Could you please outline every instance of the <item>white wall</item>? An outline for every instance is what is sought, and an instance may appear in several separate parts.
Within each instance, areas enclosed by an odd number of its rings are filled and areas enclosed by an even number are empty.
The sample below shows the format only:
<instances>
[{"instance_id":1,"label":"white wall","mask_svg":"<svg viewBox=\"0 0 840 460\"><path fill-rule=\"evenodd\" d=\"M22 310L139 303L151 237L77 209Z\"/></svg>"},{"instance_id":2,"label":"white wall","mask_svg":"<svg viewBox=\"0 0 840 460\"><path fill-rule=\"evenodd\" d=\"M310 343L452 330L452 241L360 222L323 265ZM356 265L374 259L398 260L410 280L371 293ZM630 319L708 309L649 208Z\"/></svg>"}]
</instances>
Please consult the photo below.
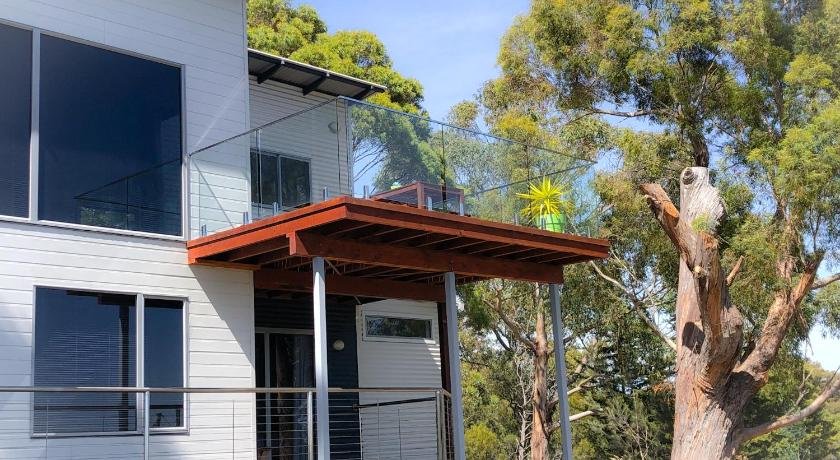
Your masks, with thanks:
<instances>
[{"instance_id":1,"label":"white wall","mask_svg":"<svg viewBox=\"0 0 840 460\"><path fill-rule=\"evenodd\" d=\"M385 300L362 305L357 308L357 328L359 383L360 388L442 388L440 344L436 302L396 300ZM434 401L425 401L386 406L376 406L360 409L362 449L366 458L435 458L437 453L436 408ZM364 338L364 318L365 314L428 319L432 321L432 340L377 338ZM396 393L360 393L360 404L372 404L391 401L426 398L434 396L433 392L407 392Z\"/></svg>"},{"instance_id":2,"label":"white wall","mask_svg":"<svg viewBox=\"0 0 840 460\"><path fill-rule=\"evenodd\" d=\"M330 196L350 193L347 159L347 136L343 101L329 102L335 98L322 93L312 92L304 96L300 88L268 80L259 85L254 77L250 79L250 116L252 128L270 123L261 132L261 148L280 154L309 159L312 182L312 199L316 202L322 199L323 189L326 185ZM323 103L327 103L317 108L311 108ZM337 132L330 131L331 125ZM283 117L287 118L272 124Z\"/></svg>"},{"instance_id":3,"label":"white wall","mask_svg":"<svg viewBox=\"0 0 840 460\"><path fill-rule=\"evenodd\" d=\"M33 285L132 292L188 299L188 385L196 387L253 386L253 284L250 272L187 266L184 242L0 221L0 386L32 384ZM0 18L180 64L184 67L185 145L186 153L248 129L248 81L246 68L243 0L0 0ZM235 433L237 458L254 458L253 396L194 395L190 400L190 434L151 436L152 458L230 458ZM135 436L34 439L29 438L29 395L0 395L0 458L76 458L137 458L142 452L142 437ZM223 160L229 166L219 173L230 176L244 170L248 160L247 156ZM247 180L233 198L247 201Z\"/></svg>"}]
</instances>

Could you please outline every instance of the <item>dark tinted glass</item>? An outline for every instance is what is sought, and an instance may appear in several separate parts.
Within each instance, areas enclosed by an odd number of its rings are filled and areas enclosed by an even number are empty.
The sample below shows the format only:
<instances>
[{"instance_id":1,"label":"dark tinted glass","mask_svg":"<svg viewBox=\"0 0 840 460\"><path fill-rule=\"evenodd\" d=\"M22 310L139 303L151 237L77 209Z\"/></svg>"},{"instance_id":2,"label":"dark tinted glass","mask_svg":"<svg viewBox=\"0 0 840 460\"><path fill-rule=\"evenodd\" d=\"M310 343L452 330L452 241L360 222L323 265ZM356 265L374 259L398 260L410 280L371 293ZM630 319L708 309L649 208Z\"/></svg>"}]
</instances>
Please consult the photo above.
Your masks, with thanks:
<instances>
[{"instance_id":1,"label":"dark tinted glass","mask_svg":"<svg viewBox=\"0 0 840 460\"><path fill-rule=\"evenodd\" d=\"M285 157L281 157L281 166L282 204L285 209L292 208L309 203L311 190L309 172L309 162Z\"/></svg>"},{"instance_id":2,"label":"dark tinted glass","mask_svg":"<svg viewBox=\"0 0 840 460\"><path fill-rule=\"evenodd\" d=\"M42 34L41 41L39 197L39 219L174 235L181 235L181 70L175 67Z\"/></svg>"},{"instance_id":3,"label":"dark tinted glass","mask_svg":"<svg viewBox=\"0 0 840 460\"><path fill-rule=\"evenodd\" d=\"M24 217L28 216L29 158L29 147L31 128L31 104L32 32L0 24L0 164L0 214Z\"/></svg>"},{"instance_id":4,"label":"dark tinted glass","mask_svg":"<svg viewBox=\"0 0 840 460\"><path fill-rule=\"evenodd\" d=\"M34 386L114 386L131 387L136 385L136 317L135 296L94 293L40 287L36 290ZM35 393L34 398L34 433L47 433L111 432L136 430L136 398L134 393Z\"/></svg>"},{"instance_id":5,"label":"dark tinted glass","mask_svg":"<svg viewBox=\"0 0 840 460\"><path fill-rule=\"evenodd\" d=\"M161 388L184 387L183 362L183 306L181 301L145 298L144 303L144 358L145 386ZM150 427L183 427L184 395L179 393L152 393L150 401Z\"/></svg>"},{"instance_id":6,"label":"dark tinted glass","mask_svg":"<svg viewBox=\"0 0 840 460\"><path fill-rule=\"evenodd\" d=\"M278 170L277 157L272 155L260 155L260 204L271 206L275 203L279 203L278 194Z\"/></svg>"},{"instance_id":7,"label":"dark tinted glass","mask_svg":"<svg viewBox=\"0 0 840 460\"><path fill-rule=\"evenodd\" d=\"M366 332L368 336L390 337L413 338L422 338L431 339L431 320L375 316L366 316Z\"/></svg>"}]
</instances>

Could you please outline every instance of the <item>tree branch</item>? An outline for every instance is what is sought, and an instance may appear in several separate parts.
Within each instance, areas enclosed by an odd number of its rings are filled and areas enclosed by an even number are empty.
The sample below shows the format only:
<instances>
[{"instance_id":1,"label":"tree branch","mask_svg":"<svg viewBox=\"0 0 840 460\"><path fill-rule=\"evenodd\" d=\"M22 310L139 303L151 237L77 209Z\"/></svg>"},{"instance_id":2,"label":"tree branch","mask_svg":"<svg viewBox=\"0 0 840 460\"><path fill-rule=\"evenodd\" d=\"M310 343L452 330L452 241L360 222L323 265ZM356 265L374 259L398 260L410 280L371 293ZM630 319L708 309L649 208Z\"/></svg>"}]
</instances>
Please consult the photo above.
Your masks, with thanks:
<instances>
[{"instance_id":1,"label":"tree branch","mask_svg":"<svg viewBox=\"0 0 840 460\"><path fill-rule=\"evenodd\" d=\"M787 333L791 322L803 299L811 289L823 256L820 252L806 262L804 270L798 281L792 289L784 289L776 293L768 313L755 347L738 367L738 371L744 371L753 376L760 385L766 382L767 374L775 359L782 342Z\"/></svg>"},{"instance_id":2,"label":"tree branch","mask_svg":"<svg viewBox=\"0 0 840 460\"><path fill-rule=\"evenodd\" d=\"M827 286L834 282L840 280L840 273L835 273L835 274L822 278L815 280L811 286L810 290L816 290Z\"/></svg>"},{"instance_id":3,"label":"tree branch","mask_svg":"<svg viewBox=\"0 0 840 460\"><path fill-rule=\"evenodd\" d=\"M486 301L484 302L498 314L503 323L511 330L512 338L519 341L532 350L536 349L536 344L526 336L519 325L514 321L508 317L501 307L501 300L497 297L496 302Z\"/></svg>"},{"instance_id":4,"label":"tree branch","mask_svg":"<svg viewBox=\"0 0 840 460\"><path fill-rule=\"evenodd\" d=\"M585 417L590 416L595 414L595 410L587 410L574 414L570 415L569 419L570 423ZM549 434L553 433L560 428L560 423L555 423L549 426L547 431Z\"/></svg>"},{"instance_id":5,"label":"tree branch","mask_svg":"<svg viewBox=\"0 0 840 460\"><path fill-rule=\"evenodd\" d=\"M669 337L663 333L651 318L647 315L639 301L631 290L615 279L607 275L592 261L588 262L593 268L598 276L610 283L614 285L626 295L634 306L634 310L647 326L667 344L672 350L676 351L677 349L676 343Z\"/></svg>"},{"instance_id":6,"label":"tree branch","mask_svg":"<svg viewBox=\"0 0 840 460\"><path fill-rule=\"evenodd\" d=\"M771 432L784 427L800 422L819 411L824 405L840 388L840 378L836 378L838 373L836 370L818 397L806 407L794 413L780 417L774 421L748 428L742 429L739 435L743 443L744 442Z\"/></svg>"},{"instance_id":7,"label":"tree branch","mask_svg":"<svg viewBox=\"0 0 840 460\"><path fill-rule=\"evenodd\" d=\"M727 276L726 281L727 286L731 286L735 278L739 272L741 268L744 258L742 254L738 259L732 268Z\"/></svg>"}]
</instances>

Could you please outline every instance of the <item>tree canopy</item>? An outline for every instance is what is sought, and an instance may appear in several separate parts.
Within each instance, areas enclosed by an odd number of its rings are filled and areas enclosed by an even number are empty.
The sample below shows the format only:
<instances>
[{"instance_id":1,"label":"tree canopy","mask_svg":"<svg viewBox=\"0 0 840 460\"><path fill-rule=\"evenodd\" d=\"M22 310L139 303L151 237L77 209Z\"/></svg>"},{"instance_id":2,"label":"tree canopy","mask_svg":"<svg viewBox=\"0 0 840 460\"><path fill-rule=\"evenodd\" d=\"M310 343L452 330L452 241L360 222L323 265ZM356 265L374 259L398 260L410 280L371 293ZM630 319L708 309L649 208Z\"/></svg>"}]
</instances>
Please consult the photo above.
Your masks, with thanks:
<instances>
[{"instance_id":1,"label":"tree canopy","mask_svg":"<svg viewBox=\"0 0 840 460\"><path fill-rule=\"evenodd\" d=\"M340 31L330 34L325 23L314 8L308 5L293 6L291 0L249 0L247 5L249 46L260 50L362 79L385 85L389 89L384 93L370 96L370 102L411 113L422 112L423 88L419 81L402 75L396 71L384 45L375 34L367 31Z\"/></svg>"},{"instance_id":2,"label":"tree canopy","mask_svg":"<svg viewBox=\"0 0 840 460\"><path fill-rule=\"evenodd\" d=\"M494 132L563 146L579 154L599 159L599 173L592 184L600 201L600 235L610 239L613 256L605 262L569 270L564 291L565 321L572 336L599 337L600 350L588 362L595 386L581 396L601 412L575 423L575 440L580 456L602 458L633 451L633 457L662 457L670 449L675 395L676 353L682 346L679 312L680 267L686 258L648 209L654 197L639 190L640 184L661 184L665 199L678 205L684 167L708 168L712 186L723 205L721 215L701 213L689 219L686 231L712 242L726 282L719 284L741 317L725 324L732 346L714 383L722 389L745 374L744 399L756 394L726 434L734 445L751 440L740 451L758 458L811 455L838 448L836 415L824 410L806 419L837 379L814 370L803 354L809 332L818 324L838 336L836 271L840 247L840 136L840 84L840 4L837 0L777 2L767 1L676 0L631 2L619 0L534 0L528 13L516 19L502 40L498 60L502 75L484 85L479 97L481 115ZM478 312L494 327L506 327L492 312ZM709 325L698 318L694 326L710 334ZM481 336L488 330L471 329Z\"/></svg>"}]
</instances>

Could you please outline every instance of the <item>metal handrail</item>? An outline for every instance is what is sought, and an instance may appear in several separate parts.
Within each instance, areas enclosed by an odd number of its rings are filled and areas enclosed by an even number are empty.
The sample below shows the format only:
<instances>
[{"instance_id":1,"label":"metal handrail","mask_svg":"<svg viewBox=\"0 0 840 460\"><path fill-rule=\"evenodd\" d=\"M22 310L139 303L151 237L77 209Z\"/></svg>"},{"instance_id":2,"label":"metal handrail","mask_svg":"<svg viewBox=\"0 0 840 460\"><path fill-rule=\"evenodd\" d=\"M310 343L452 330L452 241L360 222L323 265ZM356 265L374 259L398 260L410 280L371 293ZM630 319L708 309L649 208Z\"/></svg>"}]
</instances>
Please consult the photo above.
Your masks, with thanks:
<instances>
[{"instance_id":1,"label":"metal handrail","mask_svg":"<svg viewBox=\"0 0 840 460\"><path fill-rule=\"evenodd\" d=\"M44 393L83 393L87 392L96 393L147 393L246 393L269 394L281 393L298 394L317 392L315 387L278 387L274 388L268 387L239 387L221 388L199 387L77 387L54 387L46 386L42 387L24 386L0 386L0 393L16 393L21 392ZM399 387L377 388L372 387L356 388L344 388L336 387L328 389L328 393L338 394L357 393L406 393L439 392L447 396L451 396L447 389L432 387Z\"/></svg>"}]
</instances>

